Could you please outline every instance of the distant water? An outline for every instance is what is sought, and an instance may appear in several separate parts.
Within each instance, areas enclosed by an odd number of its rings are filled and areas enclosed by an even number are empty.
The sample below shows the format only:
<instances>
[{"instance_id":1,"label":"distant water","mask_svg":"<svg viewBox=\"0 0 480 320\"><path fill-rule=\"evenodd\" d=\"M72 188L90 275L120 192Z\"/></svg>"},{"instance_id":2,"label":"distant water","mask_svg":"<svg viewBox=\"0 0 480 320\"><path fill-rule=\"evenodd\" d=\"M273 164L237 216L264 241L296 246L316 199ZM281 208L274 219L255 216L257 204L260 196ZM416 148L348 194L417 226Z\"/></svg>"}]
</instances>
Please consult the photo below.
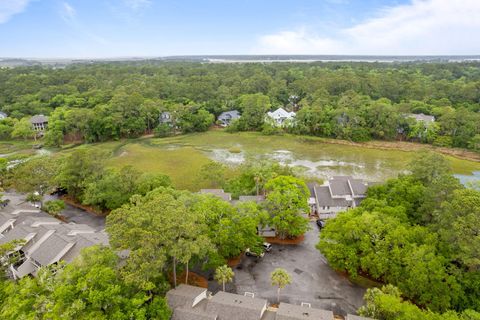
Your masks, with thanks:
<instances>
[{"instance_id":1,"label":"distant water","mask_svg":"<svg viewBox=\"0 0 480 320\"><path fill-rule=\"evenodd\" d=\"M175 56L160 58L164 60L191 61L209 62L213 63L242 62L382 62L386 63L403 62L457 62L480 61L480 55L462 56L449 55L441 56L432 55L428 56L378 56L372 55L368 56L348 55L230 55L226 56L222 55L207 55L203 56Z\"/></svg>"},{"instance_id":2,"label":"distant water","mask_svg":"<svg viewBox=\"0 0 480 320\"><path fill-rule=\"evenodd\" d=\"M114 62L121 62L126 63L131 62L140 63L144 61L147 62L181 61L207 63L261 63L284 62L298 63L321 62L377 62L384 63L423 62L444 62L480 62L480 55L460 56L456 55L400 56L352 55L192 55L190 56L129 57L124 57L77 59L62 58L56 59L50 59L30 58L26 59L14 58L0 57L0 67L7 67L44 65L59 66L65 66L74 63L91 63Z\"/></svg>"},{"instance_id":3,"label":"distant water","mask_svg":"<svg viewBox=\"0 0 480 320\"><path fill-rule=\"evenodd\" d=\"M462 175L456 174L455 177L457 177L463 185L467 186L468 187L473 187L476 189L480 190L480 171L476 171L471 174L473 175Z\"/></svg>"}]
</instances>

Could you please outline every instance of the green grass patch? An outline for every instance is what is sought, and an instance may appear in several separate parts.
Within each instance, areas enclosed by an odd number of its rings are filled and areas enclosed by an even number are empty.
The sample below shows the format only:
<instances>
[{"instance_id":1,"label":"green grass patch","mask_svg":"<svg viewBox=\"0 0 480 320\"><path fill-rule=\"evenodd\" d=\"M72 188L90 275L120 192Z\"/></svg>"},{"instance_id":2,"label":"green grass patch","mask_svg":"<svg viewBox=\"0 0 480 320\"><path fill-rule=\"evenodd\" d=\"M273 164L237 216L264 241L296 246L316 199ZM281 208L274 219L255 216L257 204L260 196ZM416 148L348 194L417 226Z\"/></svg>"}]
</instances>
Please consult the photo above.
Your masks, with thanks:
<instances>
[{"instance_id":1,"label":"green grass patch","mask_svg":"<svg viewBox=\"0 0 480 320\"><path fill-rule=\"evenodd\" d=\"M185 147L171 150L152 147L137 143L132 143L119 148L116 152L115 157L111 158L108 163L110 166L120 168L124 166L130 165L142 172L162 173L170 176L175 187L181 189L186 189L194 191L198 191L202 186L198 184L198 176L203 166L211 161L204 155L196 149L189 147Z\"/></svg>"}]
</instances>

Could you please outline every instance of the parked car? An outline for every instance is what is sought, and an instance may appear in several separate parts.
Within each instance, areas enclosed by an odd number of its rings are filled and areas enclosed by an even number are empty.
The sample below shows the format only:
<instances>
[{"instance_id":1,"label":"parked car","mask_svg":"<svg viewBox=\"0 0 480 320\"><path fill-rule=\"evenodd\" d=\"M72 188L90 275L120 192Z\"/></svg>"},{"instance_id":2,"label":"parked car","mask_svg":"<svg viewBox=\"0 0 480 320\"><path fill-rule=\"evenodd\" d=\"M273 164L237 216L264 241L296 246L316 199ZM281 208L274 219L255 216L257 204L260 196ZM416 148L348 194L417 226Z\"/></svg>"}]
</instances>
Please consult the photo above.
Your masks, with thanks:
<instances>
[{"instance_id":1,"label":"parked car","mask_svg":"<svg viewBox=\"0 0 480 320\"><path fill-rule=\"evenodd\" d=\"M247 248L245 252L246 256L256 257L259 258L263 258L265 254L265 252L263 251L259 254L255 252L250 250L250 248Z\"/></svg>"},{"instance_id":2,"label":"parked car","mask_svg":"<svg viewBox=\"0 0 480 320\"><path fill-rule=\"evenodd\" d=\"M265 252L270 252L272 249L272 244L268 243L269 242L265 242L262 244L263 250L261 253L258 253L253 251L249 248L246 249L245 254L248 256L263 258L265 254Z\"/></svg>"},{"instance_id":3,"label":"parked car","mask_svg":"<svg viewBox=\"0 0 480 320\"><path fill-rule=\"evenodd\" d=\"M272 248L272 244L268 243L269 242L264 242L263 245L264 249L266 252L270 252Z\"/></svg>"},{"instance_id":4,"label":"parked car","mask_svg":"<svg viewBox=\"0 0 480 320\"><path fill-rule=\"evenodd\" d=\"M316 222L317 226L321 229L325 227L325 221L320 219L317 219Z\"/></svg>"}]
</instances>

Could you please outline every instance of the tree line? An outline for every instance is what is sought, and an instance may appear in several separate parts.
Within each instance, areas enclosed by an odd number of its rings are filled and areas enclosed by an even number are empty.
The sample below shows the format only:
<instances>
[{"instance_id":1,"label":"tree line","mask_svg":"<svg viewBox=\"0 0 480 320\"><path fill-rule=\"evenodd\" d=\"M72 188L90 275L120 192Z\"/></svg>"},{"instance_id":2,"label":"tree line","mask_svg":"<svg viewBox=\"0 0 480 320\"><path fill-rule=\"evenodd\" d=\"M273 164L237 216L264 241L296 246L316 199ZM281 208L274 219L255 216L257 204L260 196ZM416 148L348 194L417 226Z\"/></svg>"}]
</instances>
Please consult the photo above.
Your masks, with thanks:
<instances>
[{"instance_id":1,"label":"tree line","mask_svg":"<svg viewBox=\"0 0 480 320\"><path fill-rule=\"evenodd\" d=\"M25 67L0 70L0 109L11 117L0 121L0 138L5 139L11 137L28 137L33 135L23 118L36 114L51 115L46 141L50 145L61 145L65 140L92 142L131 137L153 132L160 136L184 132L205 131L222 111L236 109L242 111L242 119L232 128L238 130L261 130L272 135L282 131L264 124L265 111L281 106L298 112L295 126L288 128L288 132L359 141L374 139L394 140L399 138L450 147L480 150L480 71L478 63L413 63L391 64L374 63L248 64L208 64L181 62L151 62L147 63L102 63L90 65L75 65L60 69L36 67ZM404 116L409 113L422 113L435 116L436 122L429 127ZM168 125L158 123L160 114L167 111L173 115L173 122Z\"/></svg>"}]
</instances>

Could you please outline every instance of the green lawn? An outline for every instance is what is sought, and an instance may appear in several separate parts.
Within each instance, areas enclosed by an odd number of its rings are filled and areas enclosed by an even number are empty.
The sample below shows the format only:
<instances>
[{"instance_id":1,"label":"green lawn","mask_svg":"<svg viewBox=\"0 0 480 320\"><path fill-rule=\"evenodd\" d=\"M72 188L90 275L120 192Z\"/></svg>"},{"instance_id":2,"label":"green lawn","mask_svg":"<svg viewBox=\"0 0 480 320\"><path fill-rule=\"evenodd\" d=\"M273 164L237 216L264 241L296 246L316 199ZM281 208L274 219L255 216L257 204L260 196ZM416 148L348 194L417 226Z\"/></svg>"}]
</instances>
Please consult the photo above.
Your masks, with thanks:
<instances>
[{"instance_id":1,"label":"green lawn","mask_svg":"<svg viewBox=\"0 0 480 320\"><path fill-rule=\"evenodd\" d=\"M122 167L128 165L132 166L143 172L153 172L166 174L170 176L175 187L182 189L187 189L195 191L202 187L198 185L197 181L200 170L203 165L207 164L210 160L199 151L191 147L187 147L171 150L167 150L150 146L138 142L124 145L117 151L117 155L109 161L109 165L116 167Z\"/></svg>"}]
</instances>

